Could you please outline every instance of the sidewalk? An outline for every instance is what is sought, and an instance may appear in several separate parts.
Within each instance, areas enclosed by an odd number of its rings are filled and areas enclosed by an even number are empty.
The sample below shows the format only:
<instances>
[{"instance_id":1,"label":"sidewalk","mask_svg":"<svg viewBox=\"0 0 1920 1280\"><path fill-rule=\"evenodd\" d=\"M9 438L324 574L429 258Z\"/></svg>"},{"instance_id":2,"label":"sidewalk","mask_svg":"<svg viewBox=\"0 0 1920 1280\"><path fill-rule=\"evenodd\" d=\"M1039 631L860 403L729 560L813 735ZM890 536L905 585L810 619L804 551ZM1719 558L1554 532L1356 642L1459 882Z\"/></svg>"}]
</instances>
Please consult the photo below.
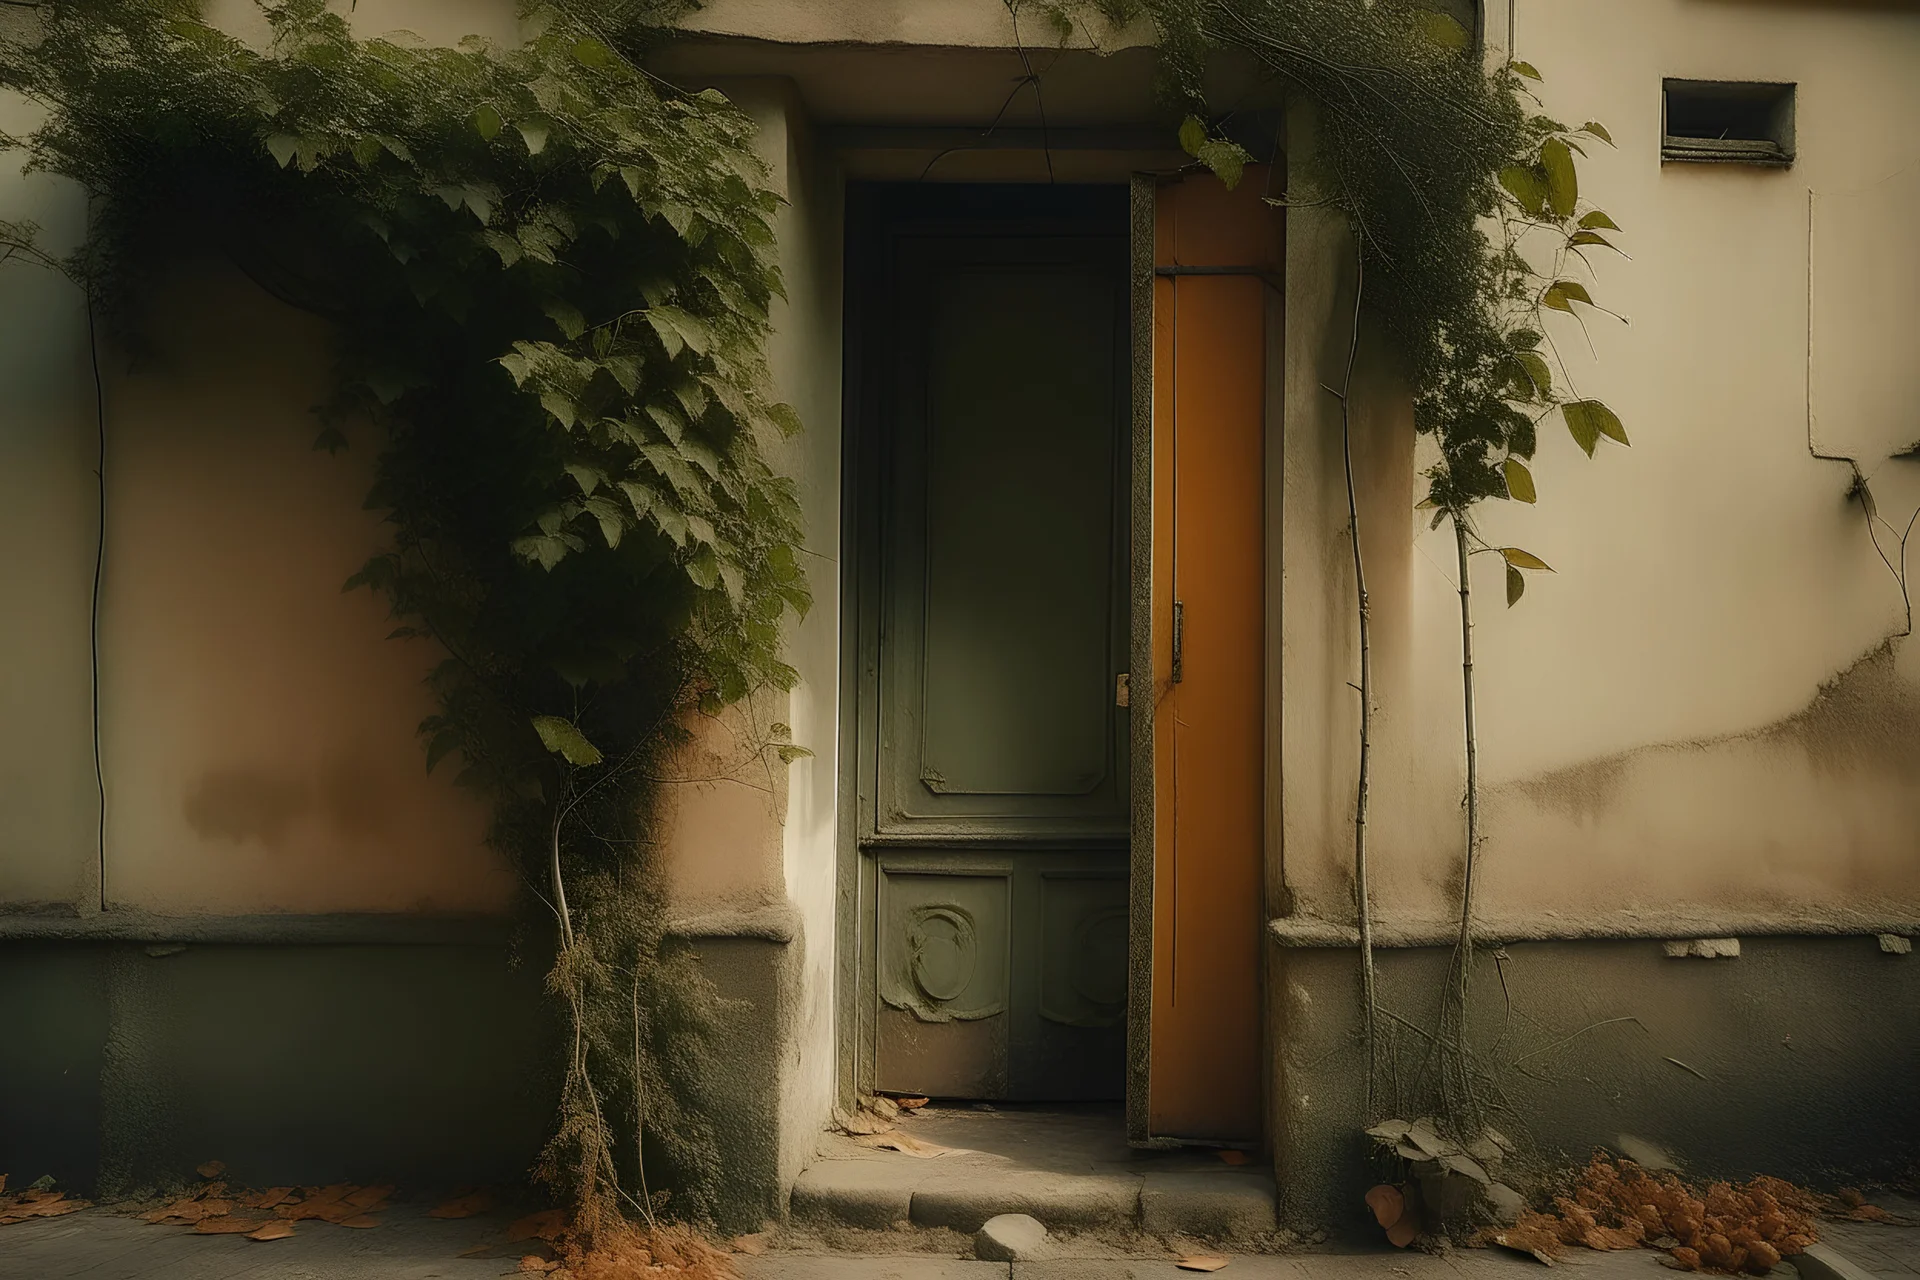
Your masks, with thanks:
<instances>
[{"instance_id":1,"label":"sidewalk","mask_svg":"<svg viewBox=\"0 0 1920 1280\"><path fill-rule=\"evenodd\" d=\"M504 1219L482 1218L446 1221L428 1217L423 1204L397 1204L382 1213L382 1225L365 1231L305 1222L293 1238L262 1243L231 1235L195 1235L190 1228L156 1226L100 1209L0 1227L0 1280L493 1280L518 1273L519 1247L496 1245L487 1256L459 1256L501 1237ZM776 1235L770 1253L734 1258L743 1280L1186 1280L1202 1273L1178 1269L1172 1257L1127 1256L1091 1237L1059 1239L1056 1256L1043 1261L1010 1264L957 1258L966 1241L957 1235L943 1236L952 1253L825 1252L817 1239ZM1212 1249L1231 1261L1215 1274L1226 1280L1549 1280L1540 1264L1501 1250L1454 1250L1443 1256L1387 1250L1356 1252L1311 1248L1279 1255L1252 1255ZM1913 1280L1920 1275L1920 1227L1823 1223L1824 1242L1859 1268L1852 1280ZM1613 1253L1575 1252L1563 1266L1570 1280L1676 1280L1651 1250L1629 1250ZM1785 1264L1772 1273L1772 1280L1802 1280Z\"/></svg>"}]
</instances>

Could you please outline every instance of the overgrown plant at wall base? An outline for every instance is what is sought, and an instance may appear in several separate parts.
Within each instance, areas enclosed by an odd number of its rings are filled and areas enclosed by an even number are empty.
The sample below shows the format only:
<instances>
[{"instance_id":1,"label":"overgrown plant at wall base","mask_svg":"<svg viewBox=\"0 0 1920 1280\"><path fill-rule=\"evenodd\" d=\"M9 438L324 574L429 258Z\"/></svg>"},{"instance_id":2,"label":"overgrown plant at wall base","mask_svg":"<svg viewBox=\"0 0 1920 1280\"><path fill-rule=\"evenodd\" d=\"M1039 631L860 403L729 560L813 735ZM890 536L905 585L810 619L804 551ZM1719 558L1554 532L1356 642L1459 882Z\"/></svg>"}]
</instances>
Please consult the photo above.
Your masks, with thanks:
<instances>
[{"instance_id":1,"label":"overgrown plant at wall base","mask_svg":"<svg viewBox=\"0 0 1920 1280\"><path fill-rule=\"evenodd\" d=\"M1208 114L1204 70L1216 51L1235 50L1313 106L1315 133L1296 158L1307 188L1289 190L1283 204L1326 207L1345 215L1366 268L1364 296L1354 299L1385 331L1414 394L1415 431L1433 445L1423 506L1454 525L1460 601L1465 784L1460 924L1454 957L1417 1090L1459 1138L1476 1138L1486 1123L1490 1071L1474 1057L1468 1034L1479 825L1470 560L1483 552L1503 558L1508 606L1522 598L1528 572L1551 572L1545 560L1522 548L1487 544L1474 529L1472 510L1485 499L1536 502L1532 462L1541 423L1557 412L1578 448L1591 458L1603 437L1627 445L1624 425L1605 403L1575 395L1544 318L1553 311L1582 322L1597 307L1586 284L1572 275L1590 251L1613 250L1614 220L1580 197L1577 156L1612 139L1597 121L1573 127L1545 115L1528 85L1541 79L1532 65L1511 60L1489 70L1466 30L1448 15L1409 0L1146 0L1163 38L1179 94L1193 111L1180 135L1186 150L1232 186L1249 157ZM1341 405L1361 654L1361 762L1356 791L1354 870L1369 1067L1368 1107L1384 1094L1404 1108L1403 1081L1377 1081L1381 1016L1374 994L1366 845L1372 711L1368 603L1352 485L1350 384L1334 392ZM1348 360L1359 341L1358 310Z\"/></svg>"},{"instance_id":2,"label":"overgrown plant at wall base","mask_svg":"<svg viewBox=\"0 0 1920 1280\"><path fill-rule=\"evenodd\" d=\"M318 0L265 2L272 44L257 50L206 24L189 0L45 0L19 42L0 45L0 82L45 105L50 115L23 145L33 166L77 180L92 197L88 243L71 264L128 345L137 347L142 305L170 265L218 252L282 301L332 321L336 364L315 447L378 441L377 478L367 504L386 513L390 541L348 584L383 592L398 623L392 638L437 646L436 712L421 725L428 767L449 767L491 803L490 839L552 911L560 946L547 984L566 1013L559 1126L538 1171L574 1203L584 1233L653 1212L646 1186L669 1188L668 1209L695 1220L715 1212L720 1181L703 1055L715 997L662 943L661 895L648 841L650 802L689 719L795 680L780 654L782 619L807 608L795 491L767 463L768 446L800 425L769 393L763 358L770 300L780 292L772 220L780 201L750 146L751 122L717 93L681 94L641 71L637 57L668 9L656 4L527 3L525 41L507 49L473 38L452 49L359 38ZM769 753L796 754L777 725Z\"/></svg>"}]
</instances>

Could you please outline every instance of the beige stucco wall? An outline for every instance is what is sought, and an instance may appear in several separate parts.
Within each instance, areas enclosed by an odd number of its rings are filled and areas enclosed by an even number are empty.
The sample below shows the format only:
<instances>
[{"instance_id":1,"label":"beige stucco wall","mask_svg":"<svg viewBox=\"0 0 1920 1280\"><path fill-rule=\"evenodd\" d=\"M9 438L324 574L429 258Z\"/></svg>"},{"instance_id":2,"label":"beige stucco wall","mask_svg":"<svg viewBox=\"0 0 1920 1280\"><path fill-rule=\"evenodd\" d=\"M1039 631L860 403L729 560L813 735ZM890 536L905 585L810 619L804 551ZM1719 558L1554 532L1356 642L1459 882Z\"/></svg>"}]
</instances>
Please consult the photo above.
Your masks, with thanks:
<instances>
[{"instance_id":1,"label":"beige stucco wall","mask_svg":"<svg viewBox=\"0 0 1920 1280\"><path fill-rule=\"evenodd\" d=\"M1561 118L1604 120L1620 148L1590 147L1582 192L1616 217L1631 261L1597 258L1596 298L1631 321L1554 319L1552 335L1578 393L1608 400L1623 416L1635 445L1586 460L1556 424L1543 434L1537 508L1490 502L1478 518L1489 541L1526 546L1559 571L1532 577L1521 605L1505 610L1497 559L1475 562L1481 763L1486 784L1483 906L1488 918L1624 919L1625 912L1883 918L1920 916L1920 783L1910 744L1920 732L1920 655L1906 639L1900 590L1874 551L1844 463L1814 459L1808 445L1858 458L1885 517L1902 527L1920 503L1920 464L1887 457L1920 434L1911 406L1918 321L1894 300L1920 276L1920 253L1894 228L1919 172L1920 16L1900 7L1639 0L1607 4L1520 0L1516 51L1544 72L1546 109ZM1333 615L1350 592L1326 406L1310 394L1338 354L1345 318L1329 265L1344 254L1336 236L1295 211L1293 386L1285 449L1300 478L1285 561L1289 641L1312 659L1292 670L1284 874L1304 911L1350 919L1351 694L1315 695L1350 664L1351 625ZM1367 515L1387 536L1374 561L1406 582L1375 605L1398 655L1383 662L1374 895L1383 915L1437 918L1456 891L1460 850L1459 651L1453 539L1387 498L1418 453L1380 459ZM1661 78L1797 81L1798 162L1790 169L1660 164L1658 144Z\"/></svg>"}]
</instances>

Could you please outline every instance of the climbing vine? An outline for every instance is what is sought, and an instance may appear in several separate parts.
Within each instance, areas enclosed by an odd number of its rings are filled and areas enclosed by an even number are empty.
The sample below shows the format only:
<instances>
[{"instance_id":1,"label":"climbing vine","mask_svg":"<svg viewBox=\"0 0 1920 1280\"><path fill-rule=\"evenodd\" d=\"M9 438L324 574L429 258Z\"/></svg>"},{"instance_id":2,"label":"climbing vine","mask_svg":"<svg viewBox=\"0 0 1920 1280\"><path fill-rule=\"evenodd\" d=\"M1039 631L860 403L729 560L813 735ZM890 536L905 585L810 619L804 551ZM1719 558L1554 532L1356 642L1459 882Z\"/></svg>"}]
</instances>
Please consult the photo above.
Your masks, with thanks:
<instances>
[{"instance_id":1,"label":"climbing vine","mask_svg":"<svg viewBox=\"0 0 1920 1280\"><path fill-rule=\"evenodd\" d=\"M45 123L21 140L32 166L76 180L90 196L89 239L68 266L130 349L138 349L142 307L172 263L218 252L278 299L332 321L335 364L315 447L378 449L377 477L367 503L387 515L388 543L347 584L386 596L401 640L435 646L437 709L421 726L428 768L447 767L491 804L490 838L552 911L560 947L547 984L565 1012L560 1121L538 1171L572 1200L587 1236L625 1212L651 1219L643 1165L654 1164L682 1217L710 1216L719 1186L701 1056L712 999L665 947L645 816L689 716L795 680L779 653L782 619L808 608L795 490L767 462L769 448L800 424L769 392L763 357L770 301L781 290L772 222L780 200L750 146L751 122L718 93L683 94L646 74L639 59L672 6L530 0L522 41L506 47L472 37L454 48L359 37L319 0L262 0L271 39L256 48L205 22L193 0L45 0L0 51L0 82L46 107ZM769 750L792 755L778 728Z\"/></svg>"}]
</instances>

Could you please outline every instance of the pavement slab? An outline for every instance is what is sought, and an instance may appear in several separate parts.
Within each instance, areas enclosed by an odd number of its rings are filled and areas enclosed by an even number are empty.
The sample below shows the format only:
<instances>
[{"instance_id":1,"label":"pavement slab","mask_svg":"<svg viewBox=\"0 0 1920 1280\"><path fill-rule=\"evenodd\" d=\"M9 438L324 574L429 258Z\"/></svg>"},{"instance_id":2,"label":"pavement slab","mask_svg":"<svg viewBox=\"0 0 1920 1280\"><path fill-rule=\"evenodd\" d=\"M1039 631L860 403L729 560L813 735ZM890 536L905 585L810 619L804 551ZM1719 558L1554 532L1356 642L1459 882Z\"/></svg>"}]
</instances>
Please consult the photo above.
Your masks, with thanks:
<instances>
[{"instance_id":1,"label":"pavement slab","mask_svg":"<svg viewBox=\"0 0 1920 1280\"><path fill-rule=\"evenodd\" d=\"M197 1235L188 1227L164 1227L98 1209L0 1227L0 1276L8 1280L493 1280L516 1266L513 1257L462 1258L457 1255L482 1243L506 1223L482 1218L446 1221L427 1217L424 1205L382 1209L380 1227L356 1230L315 1222L301 1222L294 1237L259 1243L237 1235Z\"/></svg>"}]
</instances>

